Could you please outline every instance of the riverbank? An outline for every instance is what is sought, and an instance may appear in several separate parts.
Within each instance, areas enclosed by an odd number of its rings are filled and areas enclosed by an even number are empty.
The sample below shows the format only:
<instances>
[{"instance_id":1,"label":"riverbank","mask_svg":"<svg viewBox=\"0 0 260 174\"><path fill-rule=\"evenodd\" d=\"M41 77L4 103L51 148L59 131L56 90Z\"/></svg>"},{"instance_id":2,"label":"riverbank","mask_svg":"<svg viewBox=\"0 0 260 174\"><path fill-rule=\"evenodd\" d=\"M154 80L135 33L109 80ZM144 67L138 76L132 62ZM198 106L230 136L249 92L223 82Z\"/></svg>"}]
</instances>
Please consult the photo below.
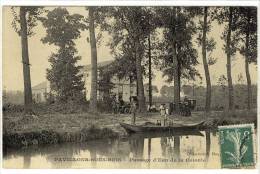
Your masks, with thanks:
<instances>
[{"instance_id":1,"label":"riverbank","mask_svg":"<svg viewBox=\"0 0 260 174\"><path fill-rule=\"evenodd\" d=\"M88 113L66 114L60 114L60 113L29 116L24 115L18 112L14 113L8 113L3 115L3 147L16 148L25 146L43 144L53 144L67 142L82 142L97 139L118 137L119 136L126 136L126 132L124 130L119 124L119 122L123 122L130 123L131 115L123 114L99 114L95 115ZM232 115L226 112L212 112L211 115L206 116L201 112L193 112L191 117L186 117L174 115L170 118L176 123L191 123L198 122L202 120L206 120L205 124L205 128L213 129L220 125L247 123L257 123L257 117L256 110L248 111L240 110L242 111L237 111ZM155 122L160 119L161 119L158 113L145 113L147 114L137 115L137 123L141 124L147 122Z\"/></svg>"}]
</instances>

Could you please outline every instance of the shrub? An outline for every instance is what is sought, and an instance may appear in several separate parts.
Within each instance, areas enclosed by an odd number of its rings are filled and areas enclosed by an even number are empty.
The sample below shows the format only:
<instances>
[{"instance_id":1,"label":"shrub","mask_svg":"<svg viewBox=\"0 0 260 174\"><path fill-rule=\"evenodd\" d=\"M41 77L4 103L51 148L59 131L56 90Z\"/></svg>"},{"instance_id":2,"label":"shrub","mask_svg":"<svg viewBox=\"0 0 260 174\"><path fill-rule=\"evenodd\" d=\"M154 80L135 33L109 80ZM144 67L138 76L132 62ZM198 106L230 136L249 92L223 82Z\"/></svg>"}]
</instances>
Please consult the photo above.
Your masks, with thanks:
<instances>
[{"instance_id":1,"label":"shrub","mask_svg":"<svg viewBox=\"0 0 260 174\"><path fill-rule=\"evenodd\" d=\"M2 107L2 111L5 113L12 112L23 112L24 110L24 106L22 105L9 103L5 103Z\"/></svg>"}]
</instances>

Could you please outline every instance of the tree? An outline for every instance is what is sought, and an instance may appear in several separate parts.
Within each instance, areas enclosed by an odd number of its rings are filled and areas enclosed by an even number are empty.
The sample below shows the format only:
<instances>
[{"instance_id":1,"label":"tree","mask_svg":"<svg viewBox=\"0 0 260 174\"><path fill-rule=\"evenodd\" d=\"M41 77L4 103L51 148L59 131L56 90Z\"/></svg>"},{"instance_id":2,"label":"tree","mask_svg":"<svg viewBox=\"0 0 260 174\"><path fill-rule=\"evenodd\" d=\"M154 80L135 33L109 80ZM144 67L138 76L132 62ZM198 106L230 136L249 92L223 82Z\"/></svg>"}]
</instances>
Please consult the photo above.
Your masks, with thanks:
<instances>
[{"instance_id":1,"label":"tree","mask_svg":"<svg viewBox=\"0 0 260 174\"><path fill-rule=\"evenodd\" d=\"M152 80L153 73L152 72L152 53L153 45L155 45L151 43L153 38L152 39L152 35L154 38L156 35L155 30L157 26L157 22L155 16L157 14L153 13L155 12L154 8L148 8L148 13L147 13L149 25L148 23L148 35L147 39L148 55L148 73L149 95L149 105L152 106L153 89Z\"/></svg>"},{"instance_id":2,"label":"tree","mask_svg":"<svg viewBox=\"0 0 260 174\"><path fill-rule=\"evenodd\" d=\"M185 95L190 96L194 96L193 93L194 84L193 86L189 85L183 85L182 88Z\"/></svg>"},{"instance_id":3,"label":"tree","mask_svg":"<svg viewBox=\"0 0 260 174\"><path fill-rule=\"evenodd\" d=\"M138 104L140 112L145 112L145 99L144 95L143 74L144 70L142 66L142 61L144 54L144 50L145 40L147 39L149 32L149 23L148 16L149 12L146 7L115 7L111 9L110 14L113 19L113 23L110 26L109 31L112 36L112 40L111 45L112 51L116 59L129 59L130 62L133 62L134 67L130 67L133 71L133 73L129 73L135 77L137 84ZM129 66L132 64L125 64L125 66Z\"/></svg>"},{"instance_id":4,"label":"tree","mask_svg":"<svg viewBox=\"0 0 260 174\"><path fill-rule=\"evenodd\" d=\"M50 82L51 90L54 91L57 96L58 101L62 102L66 102L69 100L76 100L83 99L84 95L84 83L82 80L83 75L79 73L82 67L76 65L77 61L81 59L81 57L77 55L77 51L74 40L80 37L80 31L86 29L86 27L83 23L83 16L76 14L70 15L66 8L56 8L53 10L48 12L47 17L41 19L43 24L46 29L47 34L43 39L42 37L42 42L54 45L58 47L58 51L50 56L49 61L51 64L51 68L47 70L47 78Z\"/></svg>"},{"instance_id":5,"label":"tree","mask_svg":"<svg viewBox=\"0 0 260 174\"><path fill-rule=\"evenodd\" d=\"M149 82L145 84L144 85L145 92L146 90L149 96L150 94L149 95L150 89L149 90L150 86ZM152 85L152 89L153 93L158 93L159 91L157 86L156 85Z\"/></svg>"},{"instance_id":6,"label":"tree","mask_svg":"<svg viewBox=\"0 0 260 174\"><path fill-rule=\"evenodd\" d=\"M91 85L90 102L90 108L93 113L97 112L97 52L96 43L95 28L95 24L94 13L95 7L88 7L89 15L89 34L90 38L91 54Z\"/></svg>"},{"instance_id":7,"label":"tree","mask_svg":"<svg viewBox=\"0 0 260 174\"><path fill-rule=\"evenodd\" d=\"M157 8L156 13L158 16L158 26L162 28L164 37L162 42L157 47L161 50L160 59L162 60L161 65L161 69L163 69L163 75L168 77L168 82L174 81L174 103L178 103L180 102L180 96L181 78L193 79L199 74L194 67L198 63L197 58L197 51L193 47L192 41L192 37L195 33L195 27L194 23L192 19L195 14L191 8L173 7L160 7L162 8ZM179 114L179 105L177 104L175 112Z\"/></svg>"},{"instance_id":8,"label":"tree","mask_svg":"<svg viewBox=\"0 0 260 174\"><path fill-rule=\"evenodd\" d=\"M168 96L167 95L168 86L164 85L163 85L160 90L160 95L164 97Z\"/></svg>"},{"instance_id":9,"label":"tree","mask_svg":"<svg viewBox=\"0 0 260 174\"><path fill-rule=\"evenodd\" d=\"M18 33L21 38L22 56L23 69L24 87L24 95L25 113L29 113L28 114L32 113L32 91L31 87L30 66L29 58L28 41L28 37L32 36L34 34L32 30L37 24L38 18L42 12L42 7L32 7L22 6L18 9L20 10L19 14L19 18L15 10L15 8L12 8L12 12L14 17L14 19L12 23L12 26L17 33ZM17 23L19 23L20 27L17 26Z\"/></svg>"},{"instance_id":10,"label":"tree","mask_svg":"<svg viewBox=\"0 0 260 174\"><path fill-rule=\"evenodd\" d=\"M239 7L238 11L239 17L235 25L237 26L236 35L240 38L242 43L240 48L240 52L245 58L245 70L247 82L247 109L250 110L252 106L252 94L251 79L249 69L249 64L253 62L256 63L257 61L257 9L254 7Z\"/></svg>"},{"instance_id":11,"label":"tree","mask_svg":"<svg viewBox=\"0 0 260 174\"><path fill-rule=\"evenodd\" d=\"M233 8L231 7L230 6L229 11L228 24L226 40L226 47L227 61L227 73L228 81L229 97L229 109L232 110L234 109L234 101L233 86L232 82L231 65L231 52L230 48L231 42L231 36L233 20Z\"/></svg>"},{"instance_id":12,"label":"tree","mask_svg":"<svg viewBox=\"0 0 260 174\"><path fill-rule=\"evenodd\" d=\"M173 95L174 91L174 87L172 86L163 85L161 89L160 88L160 93L162 97L167 97L171 98L175 96Z\"/></svg>"},{"instance_id":13,"label":"tree","mask_svg":"<svg viewBox=\"0 0 260 174\"><path fill-rule=\"evenodd\" d=\"M104 94L103 100L106 99L110 99L110 91L114 88L114 84L111 81L113 74L112 72L111 74L111 70L109 65L106 66L98 68L99 72L98 86L98 90L99 92Z\"/></svg>"},{"instance_id":14,"label":"tree","mask_svg":"<svg viewBox=\"0 0 260 174\"><path fill-rule=\"evenodd\" d=\"M221 75L218 79L217 83L220 87L221 85L221 88L223 93L223 97L224 99L226 95L225 90L226 92L226 87L227 79L225 75Z\"/></svg>"},{"instance_id":15,"label":"tree","mask_svg":"<svg viewBox=\"0 0 260 174\"><path fill-rule=\"evenodd\" d=\"M107 26L106 22L105 17L106 19L107 10L111 8L103 7L98 7L90 6L85 8L88 10L88 18L85 19L88 25L89 33L89 38L86 39L89 40L91 49L91 83L90 102L90 108L91 112L96 113L97 111L97 96L98 80L97 75L98 77L97 68L97 43L101 37L101 33L98 33L97 37L96 34L95 29L98 25L102 31Z\"/></svg>"},{"instance_id":16,"label":"tree","mask_svg":"<svg viewBox=\"0 0 260 174\"><path fill-rule=\"evenodd\" d=\"M148 40L148 65L149 71L147 72L149 72L148 76L149 82L149 105L152 106L152 90L153 92L152 87L152 71L151 66L152 68L152 63L151 58L152 60L151 55L151 41L150 37L151 33L149 33Z\"/></svg>"},{"instance_id":17,"label":"tree","mask_svg":"<svg viewBox=\"0 0 260 174\"><path fill-rule=\"evenodd\" d=\"M222 35L222 40L226 41L225 42L224 48L226 55L227 62L226 67L227 72L228 90L228 99L229 97L228 109L233 112L234 110L234 93L232 80L231 57L234 56L237 50L238 38L234 37L236 36L231 33L236 30L235 21L236 23L237 17L237 8L233 7L221 7L216 10L216 17L219 23L220 24L227 23L227 26L226 24L225 29Z\"/></svg>"},{"instance_id":18,"label":"tree","mask_svg":"<svg viewBox=\"0 0 260 174\"><path fill-rule=\"evenodd\" d=\"M203 13L203 21L200 21L200 23L199 30L202 31L202 35L200 32L198 39L198 42L199 44L202 48L202 55L204 70L205 74L206 86L206 98L205 109L206 113L210 112L211 106L211 82L209 69L209 65L211 65L215 63L216 61L217 60L209 56L207 56L207 52L211 53L213 49L215 49L216 42L213 39L213 38L208 39L207 37L207 33L209 32L211 28L210 23L211 23L210 19L208 22L208 7L204 7L202 10L203 10L202 15Z\"/></svg>"}]
</instances>

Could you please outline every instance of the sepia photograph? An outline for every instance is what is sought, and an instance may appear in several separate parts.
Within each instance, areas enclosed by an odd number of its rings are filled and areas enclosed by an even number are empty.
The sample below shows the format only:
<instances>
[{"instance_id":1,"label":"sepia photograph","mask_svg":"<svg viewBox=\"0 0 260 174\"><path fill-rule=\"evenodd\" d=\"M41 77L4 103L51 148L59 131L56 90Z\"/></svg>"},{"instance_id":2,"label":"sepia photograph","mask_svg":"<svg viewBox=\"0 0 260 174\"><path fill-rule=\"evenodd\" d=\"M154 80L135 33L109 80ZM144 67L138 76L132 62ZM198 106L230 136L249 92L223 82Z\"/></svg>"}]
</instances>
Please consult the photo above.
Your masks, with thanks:
<instances>
[{"instance_id":1,"label":"sepia photograph","mask_svg":"<svg viewBox=\"0 0 260 174\"><path fill-rule=\"evenodd\" d=\"M2 6L2 138L3 156L2 167L8 169L79 169L221 169L225 168L240 169L255 169L258 162L257 155L258 144L257 119L257 6Z\"/></svg>"}]
</instances>

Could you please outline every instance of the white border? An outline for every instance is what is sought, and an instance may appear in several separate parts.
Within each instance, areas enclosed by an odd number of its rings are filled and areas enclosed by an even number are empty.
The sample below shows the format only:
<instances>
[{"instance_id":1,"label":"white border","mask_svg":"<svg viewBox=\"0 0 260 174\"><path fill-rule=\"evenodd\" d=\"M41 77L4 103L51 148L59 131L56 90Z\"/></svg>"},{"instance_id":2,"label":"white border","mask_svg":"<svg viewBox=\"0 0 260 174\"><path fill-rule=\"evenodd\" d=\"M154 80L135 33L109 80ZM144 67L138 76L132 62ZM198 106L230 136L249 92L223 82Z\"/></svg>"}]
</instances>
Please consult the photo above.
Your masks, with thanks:
<instances>
[{"instance_id":1,"label":"white border","mask_svg":"<svg viewBox=\"0 0 260 174\"><path fill-rule=\"evenodd\" d=\"M102 6L132 6L136 5L141 6L167 6L171 5L180 6L200 6L202 5L213 6L256 6L260 3L256 0L1 0L1 4L4 5L18 5L16 6L23 5L45 5L50 6L54 5L71 6L82 6L86 5L91 6Z\"/></svg>"},{"instance_id":2,"label":"white border","mask_svg":"<svg viewBox=\"0 0 260 174\"><path fill-rule=\"evenodd\" d=\"M17 6L21 5L50 6L89 6L134 6L136 5L141 6L168 6L172 5L177 6L258 6L259 8L260 1L256 0L174 0L122 0L60 0L1 0L0 19L1 17L0 24L2 25L2 6L11 6L9 5ZM169 169L165 170L161 169L140 169L136 170L118 169L107 170L101 169L79 169L56 169L52 170L48 169L22 169L18 170L10 169L2 169L2 162L1 165L1 169L0 173L12 174L23 173L29 174L42 173L58 173L69 174L74 173L87 174L98 173L103 174L114 173L119 174L123 173L130 174L133 172L140 173L149 173L154 174L161 173L170 174L194 173L203 174L208 173L229 174L255 174L259 173L260 164L259 159L259 150L258 151L258 162L256 170L237 170L221 169L209 170L201 169L195 170L187 169L183 170L179 169ZM0 64L2 65L2 27L0 28L1 37L0 49L1 57ZM258 149L259 149L260 139L259 141L260 120L258 115ZM0 93L2 94L2 78L1 79ZM258 62L260 57L259 48L259 43L258 46ZM260 20L259 9L258 10L258 25ZM0 76L2 77L2 67L0 65ZM2 121L0 121L1 131L1 138L2 136ZM2 161L2 150L1 151L0 163ZM2 148L2 137L0 143L0 147ZM260 27L258 26L258 35L260 31ZM2 97L0 98L0 104L2 104ZM260 95L258 93L258 99L260 99ZM260 105L258 101L258 108L260 108ZM2 108L1 110L1 120L2 118ZM260 76L258 76L258 80L260 81ZM260 88L258 85L258 92Z\"/></svg>"}]
</instances>

